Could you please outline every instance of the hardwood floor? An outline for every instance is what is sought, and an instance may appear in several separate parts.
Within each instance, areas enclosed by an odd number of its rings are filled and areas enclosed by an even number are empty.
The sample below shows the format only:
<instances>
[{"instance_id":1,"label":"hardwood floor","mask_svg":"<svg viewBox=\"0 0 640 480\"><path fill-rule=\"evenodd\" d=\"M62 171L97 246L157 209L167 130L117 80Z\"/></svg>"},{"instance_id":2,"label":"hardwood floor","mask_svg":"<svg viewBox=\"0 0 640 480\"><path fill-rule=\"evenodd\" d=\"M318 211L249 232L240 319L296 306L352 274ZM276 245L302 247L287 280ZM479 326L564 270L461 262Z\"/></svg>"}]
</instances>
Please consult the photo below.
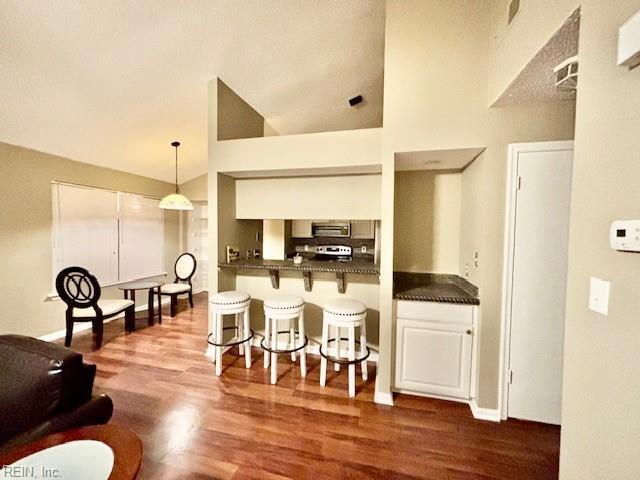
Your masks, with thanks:
<instances>
[{"instance_id":1,"label":"hardwood floor","mask_svg":"<svg viewBox=\"0 0 640 480\"><path fill-rule=\"evenodd\" d=\"M122 319L105 326L103 348L91 352L91 334L85 333L74 336L72 348L85 354L86 361L97 363L96 388L109 394L116 405L113 420L134 430L144 442L144 457L140 479L279 478L343 478L512 479L545 479L558 477L559 427L511 420L499 424L474 420L467 405L404 395L397 395L394 408L373 404L375 368L370 365L368 382L364 386L359 378L356 399L347 399L347 372L336 373L329 369L327 388L319 388L319 357L308 356L308 377L301 379L298 366L281 354L278 385L270 386L268 370L263 369L262 352L254 348L252 369L246 370L237 350L225 355L223 375L219 378L214 375L214 365L205 358L207 308L206 295L196 295L195 309L191 310L181 301L178 315L171 319L165 306L162 325L146 327L146 320L137 320L138 332L125 336Z\"/></svg>"}]
</instances>

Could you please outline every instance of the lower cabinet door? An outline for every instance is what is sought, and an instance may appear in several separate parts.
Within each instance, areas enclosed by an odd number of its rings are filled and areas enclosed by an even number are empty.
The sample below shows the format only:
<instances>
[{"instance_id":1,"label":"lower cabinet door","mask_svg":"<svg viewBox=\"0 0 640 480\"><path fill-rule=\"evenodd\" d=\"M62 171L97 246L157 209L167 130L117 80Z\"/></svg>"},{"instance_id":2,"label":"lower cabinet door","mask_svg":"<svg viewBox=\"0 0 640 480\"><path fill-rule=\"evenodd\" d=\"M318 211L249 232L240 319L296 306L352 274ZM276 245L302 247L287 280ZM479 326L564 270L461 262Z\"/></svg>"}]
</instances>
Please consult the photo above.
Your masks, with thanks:
<instances>
[{"instance_id":1,"label":"lower cabinet door","mask_svg":"<svg viewBox=\"0 0 640 480\"><path fill-rule=\"evenodd\" d=\"M396 388L431 394L469 399L470 390L472 338L471 326L466 325L446 324L428 321L397 318L396 359Z\"/></svg>"}]
</instances>

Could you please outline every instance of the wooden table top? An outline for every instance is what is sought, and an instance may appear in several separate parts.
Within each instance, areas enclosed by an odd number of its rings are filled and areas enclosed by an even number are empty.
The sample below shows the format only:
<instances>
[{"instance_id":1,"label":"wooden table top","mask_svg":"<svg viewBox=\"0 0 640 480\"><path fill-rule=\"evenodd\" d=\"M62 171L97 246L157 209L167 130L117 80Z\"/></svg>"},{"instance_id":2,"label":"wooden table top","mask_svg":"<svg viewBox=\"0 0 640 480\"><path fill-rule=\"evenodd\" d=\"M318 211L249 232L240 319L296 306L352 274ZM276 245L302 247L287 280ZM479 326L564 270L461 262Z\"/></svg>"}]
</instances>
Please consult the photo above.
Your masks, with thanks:
<instances>
[{"instance_id":1,"label":"wooden table top","mask_svg":"<svg viewBox=\"0 0 640 480\"><path fill-rule=\"evenodd\" d=\"M125 427L115 424L102 425L82 427L48 435L29 444L17 447L9 451L0 454L0 466L9 465L19 460L35 453L57 445L79 440L94 440L102 442L110 447L114 454L114 465L108 480L131 480L136 478L141 465L143 450L142 443L135 433Z\"/></svg>"},{"instance_id":2,"label":"wooden table top","mask_svg":"<svg viewBox=\"0 0 640 480\"><path fill-rule=\"evenodd\" d=\"M160 287L165 284L164 282L154 281L134 281L117 286L121 290L148 290L148 289Z\"/></svg>"}]
</instances>

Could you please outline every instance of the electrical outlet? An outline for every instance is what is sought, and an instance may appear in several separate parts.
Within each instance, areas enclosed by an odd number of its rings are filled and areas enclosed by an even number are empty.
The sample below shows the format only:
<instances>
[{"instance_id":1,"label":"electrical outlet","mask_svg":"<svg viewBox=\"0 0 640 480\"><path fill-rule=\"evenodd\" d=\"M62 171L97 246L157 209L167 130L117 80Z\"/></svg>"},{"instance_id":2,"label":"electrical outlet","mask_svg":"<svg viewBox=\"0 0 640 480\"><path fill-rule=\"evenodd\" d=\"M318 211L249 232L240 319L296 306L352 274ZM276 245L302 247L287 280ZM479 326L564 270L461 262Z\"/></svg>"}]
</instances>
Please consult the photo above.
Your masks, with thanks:
<instances>
[{"instance_id":1,"label":"electrical outlet","mask_svg":"<svg viewBox=\"0 0 640 480\"><path fill-rule=\"evenodd\" d=\"M362 245L361 248L361 252L362 254L366 254L367 253L367 249L366 245Z\"/></svg>"},{"instance_id":2,"label":"electrical outlet","mask_svg":"<svg viewBox=\"0 0 640 480\"><path fill-rule=\"evenodd\" d=\"M474 266L477 268L479 265L479 255L477 251L475 252L474 253Z\"/></svg>"},{"instance_id":3,"label":"electrical outlet","mask_svg":"<svg viewBox=\"0 0 640 480\"><path fill-rule=\"evenodd\" d=\"M469 275L469 263L466 262L465 265L465 276L468 277Z\"/></svg>"}]
</instances>

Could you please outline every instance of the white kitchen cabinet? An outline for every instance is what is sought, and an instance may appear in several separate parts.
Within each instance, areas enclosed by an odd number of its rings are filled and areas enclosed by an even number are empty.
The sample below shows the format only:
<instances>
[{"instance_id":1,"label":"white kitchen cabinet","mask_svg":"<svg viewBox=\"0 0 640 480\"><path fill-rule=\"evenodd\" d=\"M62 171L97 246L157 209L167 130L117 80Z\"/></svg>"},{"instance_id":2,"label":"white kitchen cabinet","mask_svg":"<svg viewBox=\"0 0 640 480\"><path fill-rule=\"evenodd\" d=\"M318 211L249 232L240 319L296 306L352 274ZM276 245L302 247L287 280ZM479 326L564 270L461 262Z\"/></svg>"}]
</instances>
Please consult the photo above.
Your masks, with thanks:
<instances>
[{"instance_id":1,"label":"white kitchen cabinet","mask_svg":"<svg viewBox=\"0 0 640 480\"><path fill-rule=\"evenodd\" d=\"M475 307L471 305L452 304L429 302L397 301L396 340L395 390L464 399L470 399L472 385Z\"/></svg>"},{"instance_id":2,"label":"white kitchen cabinet","mask_svg":"<svg viewBox=\"0 0 640 480\"><path fill-rule=\"evenodd\" d=\"M292 220L292 238L313 238L312 231L312 220Z\"/></svg>"},{"instance_id":3,"label":"white kitchen cabinet","mask_svg":"<svg viewBox=\"0 0 640 480\"><path fill-rule=\"evenodd\" d=\"M375 235L375 222L372 220L352 220L351 223L351 238L358 239L374 239Z\"/></svg>"}]
</instances>

